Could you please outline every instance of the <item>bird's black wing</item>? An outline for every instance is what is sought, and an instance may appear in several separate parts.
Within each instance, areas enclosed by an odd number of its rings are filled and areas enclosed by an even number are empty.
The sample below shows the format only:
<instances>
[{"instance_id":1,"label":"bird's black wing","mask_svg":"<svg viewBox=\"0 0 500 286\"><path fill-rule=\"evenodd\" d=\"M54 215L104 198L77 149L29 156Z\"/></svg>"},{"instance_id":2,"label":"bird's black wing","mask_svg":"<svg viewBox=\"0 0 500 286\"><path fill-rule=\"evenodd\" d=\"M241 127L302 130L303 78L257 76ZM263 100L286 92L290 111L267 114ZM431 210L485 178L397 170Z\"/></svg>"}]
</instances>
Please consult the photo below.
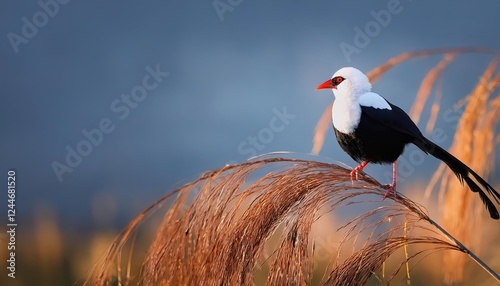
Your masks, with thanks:
<instances>
[{"instance_id":1,"label":"bird's black wing","mask_svg":"<svg viewBox=\"0 0 500 286\"><path fill-rule=\"evenodd\" d=\"M361 106L362 113L374 120L379 122L395 130L412 138L419 139L420 141L424 137L421 132L415 124L408 115L400 108L394 105L387 101L392 110L386 109L381 109L370 107L365 106Z\"/></svg>"}]
</instances>

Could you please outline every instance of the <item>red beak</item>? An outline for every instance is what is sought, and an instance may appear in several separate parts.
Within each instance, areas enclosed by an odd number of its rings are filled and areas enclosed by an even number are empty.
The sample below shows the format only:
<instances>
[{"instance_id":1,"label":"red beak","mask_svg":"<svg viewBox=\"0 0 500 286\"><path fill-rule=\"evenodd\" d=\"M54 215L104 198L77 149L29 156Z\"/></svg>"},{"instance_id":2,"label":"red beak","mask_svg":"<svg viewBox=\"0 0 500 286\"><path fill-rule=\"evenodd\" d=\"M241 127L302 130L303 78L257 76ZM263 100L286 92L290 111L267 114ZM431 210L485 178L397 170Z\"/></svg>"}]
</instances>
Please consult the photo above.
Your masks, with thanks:
<instances>
[{"instance_id":1,"label":"red beak","mask_svg":"<svg viewBox=\"0 0 500 286\"><path fill-rule=\"evenodd\" d=\"M316 86L316 90L325 89L337 89L335 85L334 86L331 79L328 80L321 84L317 87Z\"/></svg>"}]
</instances>

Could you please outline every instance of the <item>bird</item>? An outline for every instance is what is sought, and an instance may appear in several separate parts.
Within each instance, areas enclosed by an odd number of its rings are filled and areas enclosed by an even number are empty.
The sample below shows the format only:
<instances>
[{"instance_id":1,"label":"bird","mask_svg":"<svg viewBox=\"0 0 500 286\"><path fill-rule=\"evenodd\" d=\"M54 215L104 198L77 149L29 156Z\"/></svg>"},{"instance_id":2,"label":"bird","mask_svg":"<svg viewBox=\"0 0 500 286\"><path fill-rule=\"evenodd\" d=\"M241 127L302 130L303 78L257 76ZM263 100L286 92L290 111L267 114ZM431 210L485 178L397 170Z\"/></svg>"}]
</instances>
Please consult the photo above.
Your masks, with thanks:
<instances>
[{"instance_id":1,"label":"bird","mask_svg":"<svg viewBox=\"0 0 500 286\"><path fill-rule=\"evenodd\" d=\"M350 174L352 182L368 163L383 164L393 164L393 179L382 199L383 200L389 195L392 190L396 198L397 160L408 144L414 144L425 153L429 154L442 161L453 171L462 184L466 183L472 191L478 193L492 219L500 219L498 211L491 199L485 193L489 193L499 205L500 194L480 176L469 167L447 151L425 137L408 115L399 107L391 103L380 95L372 91L372 86L367 76L358 69L351 67L344 67L335 72L332 77L318 86L315 90L332 89L335 99L332 109L333 128L340 147L359 165L352 170Z\"/></svg>"}]
</instances>

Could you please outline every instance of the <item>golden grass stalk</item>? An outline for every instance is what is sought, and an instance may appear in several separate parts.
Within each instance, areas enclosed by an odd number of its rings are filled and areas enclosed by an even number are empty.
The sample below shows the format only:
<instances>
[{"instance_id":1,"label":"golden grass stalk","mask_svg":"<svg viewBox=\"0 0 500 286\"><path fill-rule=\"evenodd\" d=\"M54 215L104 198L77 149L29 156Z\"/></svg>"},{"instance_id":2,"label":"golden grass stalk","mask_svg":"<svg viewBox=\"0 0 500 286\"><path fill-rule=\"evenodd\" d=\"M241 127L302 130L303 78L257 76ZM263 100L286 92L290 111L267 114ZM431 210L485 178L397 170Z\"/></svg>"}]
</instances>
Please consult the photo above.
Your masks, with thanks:
<instances>
[{"instance_id":1,"label":"golden grass stalk","mask_svg":"<svg viewBox=\"0 0 500 286\"><path fill-rule=\"evenodd\" d=\"M432 105L430 113L430 116L426 126L426 134L431 134L433 129L434 129L438 116L440 108L440 101L442 97L443 92L443 88L442 79L437 86L435 99Z\"/></svg>"},{"instance_id":2,"label":"golden grass stalk","mask_svg":"<svg viewBox=\"0 0 500 286\"><path fill-rule=\"evenodd\" d=\"M457 54L455 53L447 53L440 62L429 71L422 81L409 113L410 116L415 123L418 124L422 111L435 83L440 77L440 76L449 63L453 61Z\"/></svg>"},{"instance_id":3,"label":"golden grass stalk","mask_svg":"<svg viewBox=\"0 0 500 286\"><path fill-rule=\"evenodd\" d=\"M409 261L408 244L403 245L406 262L405 264L406 268L406 271L407 285L411 285L411 280L410 269L408 261ZM405 221L403 230L404 232L403 238L406 240L407 239L408 231L408 223Z\"/></svg>"},{"instance_id":4,"label":"golden grass stalk","mask_svg":"<svg viewBox=\"0 0 500 286\"><path fill-rule=\"evenodd\" d=\"M342 238L339 243L337 265L325 273L320 285L363 285L374 275L389 256L405 245L427 244L428 248L412 254L403 263L426 251L453 250L468 254L479 263L484 264L461 244L437 226L420 206L402 195L391 196L392 203L380 203L380 199L385 193L385 186L363 173L353 188L350 178L350 170L337 165L305 160L272 157L224 167L219 170L205 173L196 180L161 198L129 223L95 267L86 284L91 285L128 285L132 284L151 285L253 285L256 271L267 265L266 285L310 285L313 278L312 261L319 250L314 247L314 239L311 240L313 225L326 214L343 209L358 210L360 205L375 204L374 208L361 212L336 230ZM124 272L116 271L123 265L131 265L130 260L120 255L128 241L134 238L141 224L175 195L175 199L168 208L142 261L142 268ZM263 258L263 251L271 236L277 233L279 239L271 256ZM386 283L393 279L402 266L396 264ZM349 252L351 242L354 251L344 260L340 259L342 253ZM413 235L404 231L409 228L419 230L424 234ZM500 282L499 278L489 267L484 268Z\"/></svg>"},{"instance_id":5,"label":"golden grass stalk","mask_svg":"<svg viewBox=\"0 0 500 286\"><path fill-rule=\"evenodd\" d=\"M381 65L371 70L367 75L371 82L374 83L386 72L391 69L395 66L400 64L410 59L423 58L433 55L440 54L447 54L451 53L455 54L472 53L495 54L499 52L494 50L477 47L465 47L461 48L444 48L432 49L420 51L406 52L399 55L391 58Z\"/></svg>"},{"instance_id":6,"label":"golden grass stalk","mask_svg":"<svg viewBox=\"0 0 500 286\"><path fill-rule=\"evenodd\" d=\"M316 154L315 155L319 154L319 153L322 148L325 139L325 135L328 129L331 128L332 116L332 114L333 100L327 107L323 113L317 124L315 128L315 131L313 139L313 145L312 154Z\"/></svg>"}]
</instances>

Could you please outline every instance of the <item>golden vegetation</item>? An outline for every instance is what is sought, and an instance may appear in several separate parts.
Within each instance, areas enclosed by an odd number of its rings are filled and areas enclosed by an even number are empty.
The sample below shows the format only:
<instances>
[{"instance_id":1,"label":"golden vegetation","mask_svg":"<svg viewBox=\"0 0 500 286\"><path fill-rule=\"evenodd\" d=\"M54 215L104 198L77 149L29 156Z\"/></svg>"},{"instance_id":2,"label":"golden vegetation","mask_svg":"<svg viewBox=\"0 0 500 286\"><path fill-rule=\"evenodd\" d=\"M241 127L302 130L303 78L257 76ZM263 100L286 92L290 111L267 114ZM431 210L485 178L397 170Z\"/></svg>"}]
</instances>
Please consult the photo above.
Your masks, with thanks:
<instances>
[{"instance_id":1,"label":"golden vegetation","mask_svg":"<svg viewBox=\"0 0 500 286\"><path fill-rule=\"evenodd\" d=\"M446 235L440 231L422 208L404 196L390 197L395 203L379 203L386 190L383 185L363 174L353 189L350 179L350 170L333 164L296 159L268 158L240 164L227 166L219 170L204 174L197 180L162 198L128 225L96 267L88 281L88 285L106 285L118 280L125 285L138 283L145 285L250 285L254 283L255 273L265 268L265 283L269 285L308 285L315 281L325 285L363 285L377 272L381 282L390 282L398 273L402 264L395 264L385 279L379 269L389 256L405 245L428 245L409 256L408 261L423 252L442 250L467 251L463 246L446 240ZM315 222L323 216L347 208L351 214L354 210L353 218L331 230L339 235L336 254L332 255L328 266L323 266L324 274L316 275L313 271L314 257L318 250L311 236ZM133 238L144 218L175 194L176 198L167 211L143 259L141 271L124 271L132 261L120 254L127 243ZM278 238L273 243L271 255L264 258L263 254L270 237L278 232ZM255 180L250 178L261 170L265 173ZM376 206L359 213L367 205ZM193 193L197 194L192 201L187 200Z\"/></svg>"},{"instance_id":2,"label":"golden vegetation","mask_svg":"<svg viewBox=\"0 0 500 286\"><path fill-rule=\"evenodd\" d=\"M484 178L488 177L494 170L495 146L495 135L496 123L500 117L499 98L489 99L500 84L500 74L494 75L499 58L495 57L482 76L474 90L467 96L468 102L459 121L450 152ZM441 180L440 190L444 203L442 211L443 215L443 226L453 232L456 237L465 244L471 244L477 248L479 240L473 242L471 234L477 232L481 226L481 215L483 207L480 201L467 187L462 185L448 169L442 164L434 175L428 188L432 189L437 181ZM463 271L456 271L465 269L466 260L462 257L447 252L443 259L450 262L445 264L445 282L454 283L463 281ZM426 98L420 100L425 102Z\"/></svg>"}]
</instances>

